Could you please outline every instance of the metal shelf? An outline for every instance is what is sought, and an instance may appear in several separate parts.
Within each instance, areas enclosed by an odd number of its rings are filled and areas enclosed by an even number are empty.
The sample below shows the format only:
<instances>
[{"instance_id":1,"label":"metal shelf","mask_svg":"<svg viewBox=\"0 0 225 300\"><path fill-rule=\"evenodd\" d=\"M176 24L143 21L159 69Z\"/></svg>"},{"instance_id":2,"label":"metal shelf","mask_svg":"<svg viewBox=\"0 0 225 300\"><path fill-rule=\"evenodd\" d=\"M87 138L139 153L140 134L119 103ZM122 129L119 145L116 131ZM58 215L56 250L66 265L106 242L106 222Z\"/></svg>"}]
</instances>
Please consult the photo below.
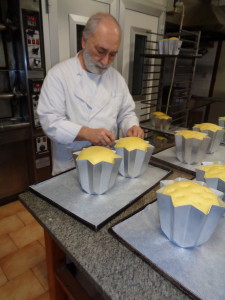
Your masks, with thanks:
<instances>
[{"instance_id":1,"label":"metal shelf","mask_svg":"<svg viewBox=\"0 0 225 300\"><path fill-rule=\"evenodd\" d=\"M141 110L146 110L141 116L141 123L149 120L151 112L157 110L165 112L172 117L172 123L180 124L187 126L187 121L189 108L189 103L191 96L191 88L195 72L196 61L203 56L198 54L201 31L192 31L182 30L179 32L175 32L167 33L164 37L156 34L157 40L153 37L151 42L151 39L146 41L145 53L141 54L145 59L143 71L142 90L142 95L143 97ZM182 41L182 45L178 55L171 55L159 54L158 47L158 41L162 38L168 38L171 37L177 37ZM156 35L152 33L153 36Z\"/></svg>"},{"instance_id":2,"label":"metal shelf","mask_svg":"<svg viewBox=\"0 0 225 300\"><path fill-rule=\"evenodd\" d=\"M143 54L141 55L145 57L146 58L157 58L161 59L168 58L172 58L189 59L200 58L203 56L201 55L185 55L181 54L177 55L171 55L167 54L169 55L161 54Z\"/></svg>"}]
</instances>

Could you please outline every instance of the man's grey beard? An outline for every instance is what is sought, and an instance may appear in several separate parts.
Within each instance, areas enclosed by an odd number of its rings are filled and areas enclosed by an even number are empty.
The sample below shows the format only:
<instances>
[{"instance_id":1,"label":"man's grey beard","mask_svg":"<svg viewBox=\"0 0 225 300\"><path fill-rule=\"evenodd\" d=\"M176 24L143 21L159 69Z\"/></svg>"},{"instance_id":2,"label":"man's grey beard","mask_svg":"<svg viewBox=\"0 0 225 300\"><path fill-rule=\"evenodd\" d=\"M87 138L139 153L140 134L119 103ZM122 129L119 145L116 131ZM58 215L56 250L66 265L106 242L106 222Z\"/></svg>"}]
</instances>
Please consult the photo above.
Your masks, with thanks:
<instances>
[{"instance_id":1,"label":"man's grey beard","mask_svg":"<svg viewBox=\"0 0 225 300\"><path fill-rule=\"evenodd\" d=\"M91 57L87 49L83 49L83 57L85 65L88 71L95 74L101 75L107 71L107 69L112 65L110 64L105 67L102 63L98 62L92 58Z\"/></svg>"}]
</instances>

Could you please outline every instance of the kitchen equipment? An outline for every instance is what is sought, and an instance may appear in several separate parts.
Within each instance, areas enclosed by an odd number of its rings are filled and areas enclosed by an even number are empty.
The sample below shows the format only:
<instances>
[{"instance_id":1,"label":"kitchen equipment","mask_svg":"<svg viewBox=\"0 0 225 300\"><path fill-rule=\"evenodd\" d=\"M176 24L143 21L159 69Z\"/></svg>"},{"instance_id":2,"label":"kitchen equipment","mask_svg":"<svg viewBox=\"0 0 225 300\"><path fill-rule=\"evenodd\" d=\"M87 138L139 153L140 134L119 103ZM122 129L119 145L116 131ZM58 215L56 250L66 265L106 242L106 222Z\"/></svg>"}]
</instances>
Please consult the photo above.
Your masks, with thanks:
<instances>
[{"instance_id":1,"label":"kitchen equipment","mask_svg":"<svg viewBox=\"0 0 225 300\"><path fill-rule=\"evenodd\" d=\"M137 149L131 150L133 151L129 151L124 147L116 146L115 149L116 153L122 157L123 159L121 163L119 168L119 172L122 176L134 178L139 176L143 174L147 170L148 164L154 149L154 146L153 146L149 144L149 147L146 147L146 151ZM144 142L148 143L148 140Z\"/></svg>"},{"instance_id":2,"label":"kitchen equipment","mask_svg":"<svg viewBox=\"0 0 225 300\"><path fill-rule=\"evenodd\" d=\"M102 195L93 195L86 193L81 189L78 177L78 170L76 169L67 172L54 177L48 180L30 186L31 190L38 194L44 199L55 205L94 230L96 231L103 227L111 218L133 203L158 184L160 180L167 177L172 172L167 168L157 166L153 164L149 164L145 173L141 176L137 178L126 178L122 176L118 176L116 183L108 192Z\"/></svg>"},{"instance_id":3,"label":"kitchen equipment","mask_svg":"<svg viewBox=\"0 0 225 300\"><path fill-rule=\"evenodd\" d=\"M83 190L90 194L96 194L98 195L103 194L113 187L117 179L120 165L122 160L121 156L117 155L111 150L107 148L98 146L92 146L82 150L77 158L77 152L73 153L74 160L77 168L79 181ZM97 163L93 163L87 159L79 159L79 156L83 153L88 150L88 154L94 155L96 156L98 152L108 157L112 156L113 163L102 161Z\"/></svg>"},{"instance_id":4,"label":"kitchen equipment","mask_svg":"<svg viewBox=\"0 0 225 300\"><path fill-rule=\"evenodd\" d=\"M221 201L221 206L212 206L208 214L206 214L195 207L191 205L174 206L170 195L163 194L163 188L168 185L178 181L188 181L187 179L181 178L177 178L174 180L160 181L160 188L157 192L157 196L159 211L161 229L168 238L177 245L184 248L191 247L195 247L207 242L215 230L219 222L225 211L225 203ZM210 188L213 192L215 194L222 199L224 194L217 190ZM204 182L200 181L196 181L199 185L207 186Z\"/></svg>"},{"instance_id":5,"label":"kitchen equipment","mask_svg":"<svg viewBox=\"0 0 225 300\"><path fill-rule=\"evenodd\" d=\"M175 147L172 147L152 155L151 160L153 161L162 163L168 166L188 172L194 175L195 175L195 168L200 165L198 164L200 163L194 164L187 164L179 161L176 156L176 151ZM222 144L217 151L212 154L204 154L203 159L203 161L209 161L213 162L222 161L225 163L225 148Z\"/></svg>"},{"instance_id":6,"label":"kitchen equipment","mask_svg":"<svg viewBox=\"0 0 225 300\"><path fill-rule=\"evenodd\" d=\"M202 170L200 165L197 167L196 168L196 178L197 180L205 182L207 185L224 193L223 200L224 202L225 200L225 181L218 177L219 174L215 175L215 177L211 178L207 178L205 175L205 170ZM202 162L202 166L215 165L221 165L225 167L225 163L223 163L220 161L216 162Z\"/></svg>"},{"instance_id":7,"label":"kitchen equipment","mask_svg":"<svg viewBox=\"0 0 225 300\"><path fill-rule=\"evenodd\" d=\"M210 130L202 130L196 126L196 125L200 125L202 124L197 124L193 127L193 130L200 131L207 134L211 139L209 144L207 148L207 153L213 153L217 151L221 142L223 138L224 133L224 129L222 129L215 131L208 129ZM214 125L213 123L212 125Z\"/></svg>"},{"instance_id":8,"label":"kitchen equipment","mask_svg":"<svg viewBox=\"0 0 225 300\"><path fill-rule=\"evenodd\" d=\"M220 126L224 128L225 128L225 117L219 117L218 123L219 125ZM225 133L224 131L222 142L225 143Z\"/></svg>"},{"instance_id":9,"label":"kitchen equipment","mask_svg":"<svg viewBox=\"0 0 225 300\"><path fill-rule=\"evenodd\" d=\"M151 115L150 113L150 123L152 127L158 130L163 131L167 130L169 129L171 124L172 118L167 116L166 114L165 117L165 118L159 116L154 114L153 112Z\"/></svg>"},{"instance_id":10,"label":"kitchen equipment","mask_svg":"<svg viewBox=\"0 0 225 300\"><path fill-rule=\"evenodd\" d=\"M182 248L169 241L162 232L160 226L158 210L158 201L156 201L146 206L141 210L116 224L110 230L114 237L131 251L162 275L193 299L202 299L206 300L217 299L223 299L225 294L225 287L224 283L225 273L225 258L224 254L225 244L225 221L222 219L213 235L206 243L201 246L192 248Z\"/></svg>"},{"instance_id":11,"label":"kitchen equipment","mask_svg":"<svg viewBox=\"0 0 225 300\"><path fill-rule=\"evenodd\" d=\"M202 161L207 149L210 142L210 138L206 135L205 136L202 140L197 138L187 138L182 135L176 134L175 133L175 138L176 156L178 160L184 163L189 164L194 164L198 163Z\"/></svg>"}]
</instances>

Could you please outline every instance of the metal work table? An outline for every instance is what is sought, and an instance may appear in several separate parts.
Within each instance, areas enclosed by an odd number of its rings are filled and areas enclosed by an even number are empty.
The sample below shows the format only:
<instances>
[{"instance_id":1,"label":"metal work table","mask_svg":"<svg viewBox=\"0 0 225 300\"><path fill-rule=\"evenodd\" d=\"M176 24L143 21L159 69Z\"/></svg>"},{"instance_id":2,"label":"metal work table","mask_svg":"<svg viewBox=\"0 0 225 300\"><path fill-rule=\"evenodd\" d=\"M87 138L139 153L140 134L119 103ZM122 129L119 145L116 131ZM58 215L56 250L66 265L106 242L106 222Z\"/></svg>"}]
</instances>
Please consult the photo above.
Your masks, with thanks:
<instances>
[{"instance_id":1,"label":"metal work table","mask_svg":"<svg viewBox=\"0 0 225 300\"><path fill-rule=\"evenodd\" d=\"M21 201L43 227L45 231L47 262L49 276L51 299L66 299L66 297L76 294L78 299L142 299L189 299L189 296L185 294L172 283L146 263L139 257L127 248L108 232L108 229L118 222L147 204L152 202L155 198L155 191L160 187L157 186L117 216L100 230L95 232L59 209L29 191L20 195ZM87 295L76 279L72 280L70 275L65 269L65 254L73 263L77 271L84 283L87 282L89 287L91 286L91 297ZM178 177L192 178L192 175L177 170L173 170L174 172L166 178L172 179ZM63 284L63 279L67 282Z\"/></svg>"}]
</instances>

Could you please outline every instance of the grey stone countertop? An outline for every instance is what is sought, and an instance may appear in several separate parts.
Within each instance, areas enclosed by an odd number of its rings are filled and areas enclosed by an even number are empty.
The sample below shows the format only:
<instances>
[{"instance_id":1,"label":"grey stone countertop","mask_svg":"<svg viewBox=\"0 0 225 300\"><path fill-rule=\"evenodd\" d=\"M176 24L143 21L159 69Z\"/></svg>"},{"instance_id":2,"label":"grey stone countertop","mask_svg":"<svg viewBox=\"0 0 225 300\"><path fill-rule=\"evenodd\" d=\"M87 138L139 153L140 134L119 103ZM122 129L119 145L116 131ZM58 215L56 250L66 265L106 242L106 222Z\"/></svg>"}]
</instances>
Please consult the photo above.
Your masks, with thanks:
<instances>
[{"instance_id":1,"label":"grey stone countertop","mask_svg":"<svg viewBox=\"0 0 225 300\"><path fill-rule=\"evenodd\" d=\"M79 270L87 277L105 299L120 299L127 300L132 299L136 300L151 299L166 299L181 300L190 298L168 280L120 242L108 232L108 229L118 222L147 204L152 202L155 198L155 191L160 187L158 186L152 190L118 215L97 232L95 232L75 219L36 195L29 191L24 193L19 196L21 201L37 220L41 225L51 236L59 246L68 256ZM172 179L179 177L192 178L190 174L175 170L167 179Z\"/></svg>"}]
</instances>

